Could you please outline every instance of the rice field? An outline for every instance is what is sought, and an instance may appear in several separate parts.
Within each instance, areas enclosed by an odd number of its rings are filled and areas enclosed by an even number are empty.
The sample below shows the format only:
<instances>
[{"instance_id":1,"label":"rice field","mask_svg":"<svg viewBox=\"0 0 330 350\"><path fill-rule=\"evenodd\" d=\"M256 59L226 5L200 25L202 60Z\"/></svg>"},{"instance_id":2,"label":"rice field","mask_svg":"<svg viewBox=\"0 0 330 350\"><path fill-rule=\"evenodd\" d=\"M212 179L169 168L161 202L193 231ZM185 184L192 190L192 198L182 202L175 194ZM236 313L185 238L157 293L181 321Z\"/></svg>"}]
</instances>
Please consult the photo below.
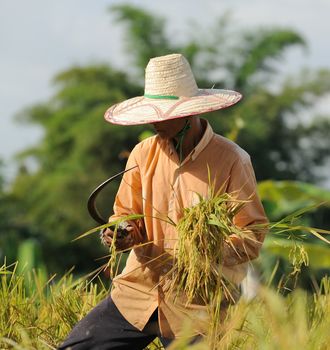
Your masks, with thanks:
<instances>
[{"instance_id":1,"label":"rice field","mask_svg":"<svg viewBox=\"0 0 330 350\"><path fill-rule=\"evenodd\" d=\"M314 291L309 293L294 287L290 294L285 290L289 281L298 281L302 266L308 264L308 257L303 245L295 242L292 246L290 260L293 271L284 277L277 288L261 285L255 297L249 299L242 297L235 305L230 306L225 320L220 320L218 312L210 320L209 331L201 340L193 345L189 344L190 331L193 327L188 323L183 325L185 335L172 343L169 350L193 349L198 350L236 349L287 350L301 349L308 350L330 350L330 278L326 275L319 285L314 284ZM96 304L109 294L109 286L102 283L101 279L89 276L76 280L71 272L62 277L54 276L45 281L45 275L37 271L25 271L18 267L18 263L7 266L5 262L0 268L0 349L40 350L56 348L77 322L87 314ZM206 304L214 305L214 311L220 303L218 290L224 289L225 284L213 284L214 280L222 281L221 272L216 266L221 266L221 257L223 242L233 230L240 230L235 234L244 236L245 232L233 226L232 218L241 207L242 203L235 201L227 195L223 197L215 196L206 201L201 200L199 206L187 209L183 218L177 225L180 236L171 273L174 277L172 286L177 286L192 299L197 295L203 295ZM266 225L272 234L283 235L289 240L294 238L293 233L303 231L326 242L330 243L322 234L329 234L329 231L303 226L299 222L299 218L308 208L292 214L278 222ZM214 245L203 248L205 232L210 235L208 242L214 237ZM148 346L149 350L163 349L158 339ZM207 251L206 258L210 260L207 264L195 263L205 259L197 254ZM114 251L107 266L113 269L116 256ZM96 228L87 232L83 237L100 229ZM189 253L195 252L194 259L190 253L187 261L187 244ZM198 275L206 278L195 280Z\"/></svg>"},{"instance_id":2,"label":"rice field","mask_svg":"<svg viewBox=\"0 0 330 350\"><path fill-rule=\"evenodd\" d=\"M16 264L11 266L3 265L0 269L1 286L0 291L0 348L28 350L54 349L66 335L78 320L84 316L88 311L107 295L108 289L99 282L90 282L86 280L74 281L72 275L69 274L60 279L53 278L42 286L36 273L32 273L28 276L18 275ZM226 321L220 326L219 331L217 349L307 349L330 349L330 277L325 277L317 290L312 295L297 289L284 298L279 291L262 286L256 297L251 300L241 299L236 306L231 308ZM194 345L187 345L187 341L183 337L172 344L170 349L209 349L208 343L202 341ZM158 341L148 347L151 349L162 349ZM185 325L188 335L189 331L189 325Z\"/></svg>"}]
</instances>

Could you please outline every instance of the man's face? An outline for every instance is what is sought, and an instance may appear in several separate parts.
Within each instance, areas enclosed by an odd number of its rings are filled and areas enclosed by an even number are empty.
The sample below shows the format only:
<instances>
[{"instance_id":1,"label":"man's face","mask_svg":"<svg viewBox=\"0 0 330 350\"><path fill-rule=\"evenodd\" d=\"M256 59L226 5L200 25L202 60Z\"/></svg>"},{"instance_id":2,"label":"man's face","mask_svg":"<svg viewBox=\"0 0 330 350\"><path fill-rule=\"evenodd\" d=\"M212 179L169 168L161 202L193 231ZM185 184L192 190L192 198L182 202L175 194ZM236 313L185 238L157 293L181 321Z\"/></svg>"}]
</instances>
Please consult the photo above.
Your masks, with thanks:
<instances>
[{"instance_id":1,"label":"man's face","mask_svg":"<svg viewBox=\"0 0 330 350\"><path fill-rule=\"evenodd\" d=\"M178 133L178 132L182 130L185 125L187 118L179 118L175 119L153 123L154 128L157 133L161 138L166 139L171 139L175 137Z\"/></svg>"}]
</instances>

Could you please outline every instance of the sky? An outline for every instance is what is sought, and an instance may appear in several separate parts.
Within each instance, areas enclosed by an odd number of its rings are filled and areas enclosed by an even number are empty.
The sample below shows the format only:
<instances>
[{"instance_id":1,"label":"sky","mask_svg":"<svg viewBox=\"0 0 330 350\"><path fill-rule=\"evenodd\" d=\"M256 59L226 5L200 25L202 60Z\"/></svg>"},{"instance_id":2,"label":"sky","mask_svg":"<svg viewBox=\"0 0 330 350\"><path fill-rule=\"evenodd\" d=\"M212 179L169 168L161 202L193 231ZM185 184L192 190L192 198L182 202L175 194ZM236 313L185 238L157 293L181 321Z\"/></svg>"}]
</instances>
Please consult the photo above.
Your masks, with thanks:
<instances>
[{"instance_id":1,"label":"sky","mask_svg":"<svg viewBox=\"0 0 330 350\"><path fill-rule=\"evenodd\" d=\"M0 0L0 158L5 161L6 177L11 178L15 173L14 155L39 141L42 135L41 129L18 122L15 116L25 108L39 102L46 101L55 91L51 81L55 74L76 64L82 65L97 62L108 63L124 70L129 63L125 55L123 29L114 20L113 15L107 10L111 5L125 3L140 6L167 19L169 35L183 37L188 29L187 21L193 21L203 28L209 28L216 19L226 12L230 12L233 20L241 28L255 28L259 26L289 27L298 31L308 43L308 50L295 49L287 54L283 69L289 72L297 71L303 67L317 68L326 67L330 68L330 48L328 34L330 30L330 0L197 0L175 0L159 1L149 0L123 1L99 0L95 1L87 0ZM324 107L329 111L329 103Z\"/></svg>"}]
</instances>

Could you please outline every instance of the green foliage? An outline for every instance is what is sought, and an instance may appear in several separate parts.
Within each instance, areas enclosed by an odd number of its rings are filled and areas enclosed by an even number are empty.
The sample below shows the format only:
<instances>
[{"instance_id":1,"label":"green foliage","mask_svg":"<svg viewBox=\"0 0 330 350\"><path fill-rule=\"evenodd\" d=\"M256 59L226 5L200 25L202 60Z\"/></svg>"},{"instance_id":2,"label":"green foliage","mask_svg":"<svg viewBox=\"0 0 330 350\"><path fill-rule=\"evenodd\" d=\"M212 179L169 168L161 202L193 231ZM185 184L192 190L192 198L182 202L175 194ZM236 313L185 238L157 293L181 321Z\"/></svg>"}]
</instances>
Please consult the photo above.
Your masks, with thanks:
<instances>
[{"instance_id":1,"label":"green foliage","mask_svg":"<svg viewBox=\"0 0 330 350\"><path fill-rule=\"evenodd\" d=\"M263 86L255 84L253 92L248 91L245 100L234 108L224 112L225 116L220 117L214 121L215 129L224 135L229 134L236 124L235 120L240 119L242 124L235 141L251 154L257 178L261 180L267 179L288 180L317 181L323 177L315 170L328 159L327 150L330 146L329 139L326 135L330 128L329 116L319 116L314 119L310 116L305 122L299 114L307 111L311 116L313 108L323 95L329 92L329 71L319 71L294 78L284 82L282 86L275 91L268 87L269 82Z\"/></svg>"},{"instance_id":2,"label":"green foliage","mask_svg":"<svg viewBox=\"0 0 330 350\"><path fill-rule=\"evenodd\" d=\"M21 113L20 118L27 121L37 123L44 127L45 135L40 145L21 154L22 162L32 158L38 165L37 171L26 170L18 175L14 184L13 193L23 209L19 214L18 220L36 229L38 237L44 237L43 248L48 257L48 263L53 271L67 269L76 264L77 250L84 249L86 260L78 267L78 271L87 268L91 260L102 254L99 246L95 247L85 242L70 246L69 240L93 225L87 214L86 203L89 194L95 185L124 167L125 159L120 158L138 142L139 128L122 128L105 124L102 116L109 105L137 94L137 89L123 73L115 72L111 68L102 66L76 67L60 74L54 79L59 88L57 94L46 104L33 107ZM109 185L107 197L101 198L107 216L111 211L111 205L118 182ZM65 261L51 260L55 250L67 252Z\"/></svg>"},{"instance_id":3,"label":"green foliage","mask_svg":"<svg viewBox=\"0 0 330 350\"><path fill-rule=\"evenodd\" d=\"M10 260L16 258L17 254L17 249L18 243L21 237L26 237L28 230L28 228L18 223L17 218L18 213L17 210L17 203L13 195L9 193L7 188L8 184L6 184L4 178L2 174L3 170L3 164L0 159L0 260L4 260L6 256Z\"/></svg>"},{"instance_id":4,"label":"green foliage","mask_svg":"<svg viewBox=\"0 0 330 350\"><path fill-rule=\"evenodd\" d=\"M73 283L72 276L68 275L57 281L53 281L47 285L42 284L38 278L34 279L35 287L32 295L26 296L23 276L18 274L15 266L8 266L2 265L0 269L0 345L2 349L40 350L53 349L61 342L76 323L94 306L108 294L106 286L90 283L82 279ZM285 298L272 289L262 287L255 299L248 301L242 298L236 306L230 308L226 321L222 323L219 329L219 341L217 349L304 349L308 350L321 349L326 349L330 341L329 335L330 319L330 278L324 278L317 291L309 295L299 289ZM180 338L171 345L170 349L175 350L195 349L204 350L209 349L208 344L203 340L195 345L188 345L189 337L191 328L188 323L185 328L187 337ZM163 349L157 339L148 349Z\"/></svg>"},{"instance_id":5,"label":"green foliage","mask_svg":"<svg viewBox=\"0 0 330 350\"><path fill-rule=\"evenodd\" d=\"M272 281L274 285L281 283L284 275L293 271L291 257L294 251L300 250L306 252L309 258L299 269L299 281L296 281L301 288L310 289L313 283L315 288L315 281L320 281L323 276L329 273L329 246L317 237L306 233L306 231L298 226L308 226L317 224L318 227L329 227L329 221L330 191L311 184L295 181L276 181L269 180L258 183L258 191L263 203L269 219L274 222L277 220L285 221L296 227L295 231L284 231L279 234L273 235L267 235L262 249L261 258L259 262L262 272L264 280L268 280L273 275ZM289 213L304 213L303 217L295 218ZM277 268L274 272L274 264L277 264ZM327 233L323 230L323 235ZM281 226L277 227L281 230Z\"/></svg>"},{"instance_id":6,"label":"green foliage","mask_svg":"<svg viewBox=\"0 0 330 350\"><path fill-rule=\"evenodd\" d=\"M208 30L194 26L186 37L186 42L180 44L166 36L165 20L134 6L126 5L118 5L113 8L120 22L126 24L129 51L142 75L149 58L174 51L184 53L191 63L200 87L223 87L237 89L244 93L245 99L237 106L228 110L212 113L212 121L215 131L233 138L252 155L258 179L297 179L305 181L316 181L321 177L313 170L328 158L329 138L326 136L330 129L329 116L320 116L316 119L308 118L309 122L304 121L298 116L301 112L312 114L312 110L320 98L330 92L329 77L329 70L323 68L316 72L303 70L300 75L286 79L281 72L281 66L278 62L283 62L285 52L294 46L307 47L306 43L299 33L287 28L259 28L245 32L233 29L233 18L225 14ZM233 136L232 129L237 129ZM209 36L210 32L217 34Z\"/></svg>"},{"instance_id":7,"label":"green foliage","mask_svg":"<svg viewBox=\"0 0 330 350\"><path fill-rule=\"evenodd\" d=\"M328 269L330 265L330 260L329 247L314 243L304 243L300 245L304 248L308 256L308 261L307 265L315 269ZM293 249L295 244L294 242L288 240L280 239L275 240L269 239L264 243L263 250L266 255L270 253L288 260Z\"/></svg>"},{"instance_id":8,"label":"green foliage","mask_svg":"<svg viewBox=\"0 0 330 350\"><path fill-rule=\"evenodd\" d=\"M268 217L272 220L278 220L283 216L293 211L304 208L308 206L315 205L322 203L326 206L330 206L330 191L311 184L297 181L280 181L266 180L258 183L258 193L263 202Z\"/></svg>"},{"instance_id":9,"label":"green foliage","mask_svg":"<svg viewBox=\"0 0 330 350\"><path fill-rule=\"evenodd\" d=\"M205 30L194 27L185 38L185 42L178 43L166 34L166 20L133 6L118 5L112 8L120 24L125 24L128 52L140 77L149 58L175 51L186 55L201 87L231 88L240 90L246 98L235 107L209 115L214 130L234 140L251 154L258 180L287 180L261 183L259 189L270 218L276 220L293 211L329 200L328 192L300 181L317 182L322 178L316 170L328 160L330 122L328 115L315 115L313 109L330 90L330 69L303 70L300 74L288 77L282 76L281 65L289 48L307 46L300 34L288 28L255 29L245 34L227 14ZM8 191L0 175L0 258L6 256L13 262L18 252L18 246L33 258L33 247L28 248L32 237L47 260L47 270L52 271L64 271L76 264L78 273L94 270L94 259L104 254L98 242L85 239L70 244L71 240L95 225L88 216L85 206L88 195L97 184L117 172L123 169L128 153L138 141L149 135L148 127L124 127L105 124L102 115L110 105L143 93L143 82L131 79L130 72L122 72L108 65L98 65L70 68L54 77L55 95L49 100L22 111L19 117L21 121L38 125L45 131L42 141L19 155L20 171ZM30 277L17 274L17 266L10 269L4 266L0 268L0 348L48 349L56 346L79 319L107 294L107 288L82 281L74 283L70 275L46 285L45 278L31 271ZM324 278L320 288L310 296L298 291L285 298L271 290L263 289L252 302L241 301L231 312L221 334L221 348L300 349L326 348L329 343L330 288L329 279ZM296 244L282 238L266 241L264 254L272 272L274 268L270 255L280 258L278 265L279 273L291 273L291 263L304 274L304 260L291 255ZM309 239L303 245L310 267L316 269L329 267L328 248ZM104 208L105 216L111 212L112 203L119 182L110 185L100 200L99 207ZM329 209L325 206L309 215L309 222L324 228L329 224ZM208 349L206 344L186 345L182 343L173 345L172 349ZM27 292L25 278L29 279Z\"/></svg>"},{"instance_id":10,"label":"green foliage","mask_svg":"<svg viewBox=\"0 0 330 350\"><path fill-rule=\"evenodd\" d=\"M131 57L134 64L134 68L138 68L140 75L144 75L144 70L150 58L175 52L182 53L188 60L193 68L196 66L196 75L200 69L197 68L198 64L198 56L204 52L215 52L206 41L205 43L205 38L200 38L194 37L190 34L191 37L187 37L187 41L183 43L179 44L175 42L175 38L169 38L166 34L166 22L165 18L160 17L148 12L141 8L134 6L125 4L111 6L110 10L116 15L117 22L125 25L126 33L126 52ZM189 32L196 33L196 27L192 27Z\"/></svg>"},{"instance_id":11,"label":"green foliage","mask_svg":"<svg viewBox=\"0 0 330 350\"><path fill-rule=\"evenodd\" d=\"M34 239L30 238L25 240L19 245L17 257L20 262L18 265L17 270L20 275L24 275L24 280L27 293L31 293L33 290L35 284L33 280L35 275L37 275L40 282L44 285L47 281L47 272L42 254L41 247L38 241Z\"/></svg>"},{"instance_id":12,"label":"green foliage","mask_svg":"<svg viewBox=\"0 0 330 350\"><path fill-rule=\"evenodd\" d=\"M256 86L250 82L257 74L264 73L270 73L274 72L273 62L282 57L285 49L290 48L295 45L305 45L305 42L299 34L291 30L286 29L282 30L277 28L275 29L260 30L257 34L254 30L252 32L245 34L238 50L236 50L236 58L231 62L230 67L233 73L234 85L238 90L242 89L247 90L247 87L251 88L255 90Z\"/></svg>"},{"instance_id":13,"label":"green foliage","mask_svg":"<svg viewBox=\"0 0 330 350\"><path fill-rule=\"evenodd\" d=\"M67 275L55 283L47 284L36 275L30 280L32 291L28 295L26 292L24 275L17 273L17 265L10 266L4 265L0 267L0 281L1 285L0 292L0 343L1 349L51 349L57 346L64 338L76 323L80 319L98 302L106 296L107 290L103 287L99 287L82 280L73 283L72 276Z\"/></svg>"},{"instance_id":14,"label":"green foliage","mask_svg":"<svg viewBox=\"0 0 330 350\"><path fill-rule=\"evenodd\" d=\"M26 276L17 272L17 263L10 266L4 265L0 266L0 349L36 350L55 349L65 338L78 321L86 315L93 307L107 296L110 291L102 284L91 283L84 278L74 281L72 275L68 274L56 281L54 276L47 284L40 276L35 275L28 281L32 287L30 293L26 292ZM150 350L162 349L158 339L146 348Z\"/></svg>"},{"instance_id":15,"label":"green foliage","mask_svg":"<svg viewBox=\"0 0 330 350\"><path fill-rule=\"evenodd\" d=\"M235 107L223 111L213 112L211 121L215 131L233 139L251 154L258 179L317 181L320 177L314 166L322 166L328 157L330 124L328 116L313 117L312 111L317 102L330 91L329 70L304 71L298 76L281 79L279 60L283 61L285 52L295 46L306 47L305 41L299 33L287 28L256 29L246 33L236 26L228 15L221 16L213 26L205 30L194 27L185 38L185 42L179 43L167 35L166 21L140 8L128 5L117 5L112 8L119 25L125 25L128 46L127 51L141 77L148 58L176 51L184 53L191 63L200 87L236 88L243 92L245 99ZM143 93L143 83L137 79L133 80L132 70L122 72L108 65L97 64L91 66L73 67L57 75L54 80L55 92L51 99L22 111L19 116L20 120L41 126L44 132L43 140L18 156L21 169L3 203L13 203L14 208L4 205L1 209L14 232L5 236L12 242L33 236L40 242L50 271L66 270L77 263L77 271L91 270L91 261L103 254L98 243L91 244L86 239L70 244L70 240L94 225L87 213L85 206L88 195L97 184L123 169L128 154L149 126L124 127L106 124L102 117L106 109L112 104ZM118 187L118 182L111 184L100 200L99 207L104 208L104 216L110 214L114 196ZM302 110L310 115L309 122L302 121L299 115ZM7 255L13 256L16 251L11 244L6 247ZM59 251L61 256L66 259L57 259ZM5 232L5 223L0 229Z\"/></svg>"},{"instance_id":16,"label":"green foliage","mask_svg":"<svg viewBox=\"0 0 330 350\"><path fill-rule=\"evenodd\" d=\"M325 278L322 283L321 290L312 296L308 295L300 290L297 290L288 297L285 298L272 290L264 288L260 290L257 297L251 301L241 300L238 305L231 309L230 313L226 320L222 325L220 341L217 345L216 349L276 349L280 350L289 349L304 349L308 350L321 349L327 349L330 340L329 335L328 328L330 324L329 313L329 279ZM206 350L210 349L205 340L194 345L189 345L189 339L182 338L177 340L170 348L172 350L183 350L187 349L200 350Z\"/></svg>"},{"instance_id":17,"label":"green foliage","mask_svg":"<svg viewBox=\"0 0 330 350\"><path fill-rule=\"evenodd\" d=\"M140 8L128 5L116 5L111 7L111 11L115 13L117 16L118 21L126 23L128 29L126 33L127 52L133 52L134 64L142 70L143 70L148 62L149 58L166 54L169 52L171 47L169 41L166 37L164 32L165 26L165 20L154 16L151 14Z\"/></svg>"}]
</instances>

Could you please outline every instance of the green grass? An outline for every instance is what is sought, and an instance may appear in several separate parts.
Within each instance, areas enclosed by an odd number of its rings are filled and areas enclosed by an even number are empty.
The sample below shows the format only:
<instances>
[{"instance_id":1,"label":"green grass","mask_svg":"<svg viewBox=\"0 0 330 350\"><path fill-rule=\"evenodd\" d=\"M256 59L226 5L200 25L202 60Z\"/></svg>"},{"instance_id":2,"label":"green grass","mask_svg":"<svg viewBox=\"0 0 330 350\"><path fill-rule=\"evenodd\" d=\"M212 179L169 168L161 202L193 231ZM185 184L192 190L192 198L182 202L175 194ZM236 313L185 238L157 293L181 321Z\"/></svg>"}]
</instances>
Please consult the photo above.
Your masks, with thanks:
<instances>
[{"instance_id":1,"label":"green grass","mask_svg":"<svg viewBox=\"0 0 330 350\"><path fill-rule=\"evenodd\" d=\"M330 349L330 278L324 278L320 290L310 295L300 290L295 291L286 297L284 297L277 292L265 287L261 288L256 298L250 301L242 300L234 307L231 309L227 319L222 325L219 330L218 342L214 349L249 349L253 350L257 349L264 350L301 350ZM210 349L208 343L205 341L199 344L187 347L183 344L173 344L170 350L188 349L199 350Z\"/></svg>"},{"instance_id":2,"label":"green grass","mask_svg":"<svg viewBox=\"0 0 330 350\"><path fill-rule=\"evenodd\" d=\"M195 328L188 324L183 325L186 337L176 340L171 346L170 350L199 349L259 349L263 350L272 349L276 350L299 349L309 350L319 349L324 350L330 349L330 278L324 277L321 284L314 293L309 294L297 289L283 297L282 293L289 287L295 289L302 267L308 265L308 258L303 239L307 234L330 244L325 237L330 231L301 225L299 218L313 206L298 210L279 221L268 225L270 234L293 243L290 247L288 258L292 271L282 278L278 290L263 285L254 299L248 302L243 298L234 306L230 308L226 320L217 322L218 317L212 319L208 326L208 333L200 343L193 345L188 345L189 330ZM98 279L90 280L86 278L76 279L69 273L61 278L54 276L47 280L45 271L29 271L19 268L17 263L10 266L4 264L0 269L0 349L17 349L26 350L55 349L67 335L77 322L87 314L95 305L109 294L109 288ZM186 253L187 246L201 245L206 231L211 235L217 235L219 226L224 237L235 229L230 222L216 220L213 202L201 201L201 208L196 206L195 211L187 210L188 220L181 222L182 228L181 257L186 258L178 269L178 279L174 282L185 287L190 283L191 298L196 295L204 291L206 302L218 313L218 298L212 298L218 288L217 284L211 293L204 286L217 279L217 270L204 270L212 266L212 258L217 266L221 260L221 239L208 253L208 264L199 264L205 258L199 255L199 251L205 251L204 247L196 250L195 255ZM147 348L150 350L163 349L157 340ZM116 255L110 249L111 256L108 266L112 267L110 262L118 263ZM95 228L77 238L84 237L99 230ZM205 275L206 280L199 281L193 278ZM221 209L218 200L218 196L215 200L216 207ZM220 256L216 256L216 251L220 251ZM194 230L200 224L200 230ZM189 243L189 239L196 240ZM224 216L218 213L220 218Z\"/></svg>"},{"instance_id":3,"label":"green grass","mask_svg":"<svg viewBox=\"0 0 330 350\"><path fill-rule=\"evenodd\" d=\"M23 274L17 274L17 264L9 267L3 266L0 269L1 286L0 293L0 342L1 348L28 349L51 349L56 347L78 320L82 318L92 307L106 295L105 289L101 289L95 284L89 284L85 281L73 282L72 274L65 276L55 283L51 280L45 285L41 284L37 273Z\"/></svg>"},{"instance_id":4,"label":"green grass","mask_svg":"<svg viewBox=\"0 0 330 350\"><path fill-rule=\"evenodd\" d=\"M21 274L17 272L17 263L10 266L0 266L0 349L14 349L27 350L56 349L76 323L88 313L94 306L108 295L109 291L101 282L95 283L88 282L86 279L74 280L71 273L59 279L51 278L45 285L38 273L33 272ZM149 349L161 349L157 340Z\"/></svg>"},{"instance_id":5,"label":"green grass","mask_svg":"<svg viewBox=\"0 0 330 350\"><path fill-rule=\"evenodd\" d=\"M107 295L108 291L106 287L100 283L88 283L84 278L75 282L70 274L55 282L55 278L45 285L41 284L37 274L23 275L18 274L16 265L8 266L3 265L0 269L0 348L29 350L42 349L54 349L67 334L76 323L80 319L94 306ZM330 349L330 279L325 277L317 291L312 294L297 290L285 297L275 290L265 287L261 288L256 298L250 301L242 299L236 306L231 309L226 320L219 329L217 349L272 349L276 350L299 349L309 350L322 349ZM188 346L183 338L171 345L171 350L196 349L209 349L206 342ZM157 342L148 349L161 349L161 345ZM189 325L187 325L187 336L189 332Z\"/></svg>"}]
</instances>

